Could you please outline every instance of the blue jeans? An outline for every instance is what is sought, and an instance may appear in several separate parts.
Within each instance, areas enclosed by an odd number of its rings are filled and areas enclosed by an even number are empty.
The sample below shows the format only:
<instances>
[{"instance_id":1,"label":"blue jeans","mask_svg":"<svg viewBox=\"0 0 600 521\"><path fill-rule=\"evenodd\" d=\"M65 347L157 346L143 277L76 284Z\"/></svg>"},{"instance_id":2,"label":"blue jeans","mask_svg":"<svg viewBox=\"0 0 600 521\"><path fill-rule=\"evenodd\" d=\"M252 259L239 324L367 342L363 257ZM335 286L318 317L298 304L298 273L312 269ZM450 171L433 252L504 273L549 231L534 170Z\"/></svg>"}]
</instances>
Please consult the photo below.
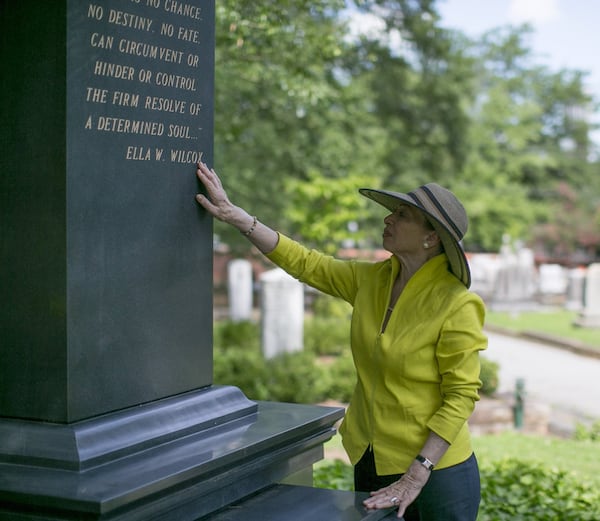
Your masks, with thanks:
<instances>
[{"instance_id":1,"label":"blue jeans","mask_svg":"<svg viewBox=\"0 0 600 521\"><path fill-rule=\"evenodd\" d=\"M430 478L415 501L408 507L404 515L404 521L476 521L480 500L480 479L477 461L473 453L466 461L448 468L432 471ZM373 454L369 448L354 468L355 490L369 492L385 487L398 480L403 474L379 476L376 474Z\"/></svg>"}]
</instances>

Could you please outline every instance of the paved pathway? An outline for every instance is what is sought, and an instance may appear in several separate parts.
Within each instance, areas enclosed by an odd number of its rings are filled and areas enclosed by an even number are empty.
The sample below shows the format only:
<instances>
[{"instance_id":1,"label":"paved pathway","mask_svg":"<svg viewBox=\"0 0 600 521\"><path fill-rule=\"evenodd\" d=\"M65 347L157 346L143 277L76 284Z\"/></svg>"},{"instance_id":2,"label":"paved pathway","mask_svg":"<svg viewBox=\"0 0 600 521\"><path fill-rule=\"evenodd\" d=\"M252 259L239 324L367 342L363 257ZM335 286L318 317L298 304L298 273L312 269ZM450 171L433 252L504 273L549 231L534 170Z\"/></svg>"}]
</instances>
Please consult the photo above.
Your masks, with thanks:
<instances>
[{"instance_id":1,"label":"paved pathway","mask_svg":"<svg viewBox=\"0 0 600 521\"><path fill-rule=\"evenodd\" d=\"M500 379L499 392L509 392L514 391L517 378L524 378L527 395L531 398L549 405L558 413L567 413L583 419L600 419L600 359L587 357L557 348L543 345L539 343L514 337L488 332L489 344L488 350L483 352L483 356L500 364Z\"/></svg>"}]
</instances>

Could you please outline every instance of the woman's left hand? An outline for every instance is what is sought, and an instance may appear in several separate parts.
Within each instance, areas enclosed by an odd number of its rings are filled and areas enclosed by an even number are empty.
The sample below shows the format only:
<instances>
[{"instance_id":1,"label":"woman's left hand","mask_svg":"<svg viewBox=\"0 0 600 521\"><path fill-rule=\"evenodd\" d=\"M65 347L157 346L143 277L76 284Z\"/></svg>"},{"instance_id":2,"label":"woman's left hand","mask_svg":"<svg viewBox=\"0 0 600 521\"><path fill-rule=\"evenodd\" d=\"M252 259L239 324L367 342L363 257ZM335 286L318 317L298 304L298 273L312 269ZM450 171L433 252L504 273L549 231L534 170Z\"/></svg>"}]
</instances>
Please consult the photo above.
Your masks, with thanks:
<instances>
[{"instance_id":1,"label":"woman's left hand","mask_svg":"<svg viewBox=\"0 0 600 521\"><path fill-rule=\"evenodd\" d=\"M363 501L364 506L369 509L378 509L394 507L398 507L398 518L402 517L407 508L417 497L426 483L431 472L425 468L411 467L412 468L397 481L388 486L371 493L371 497Z\"/></svg>"}]
</instances>

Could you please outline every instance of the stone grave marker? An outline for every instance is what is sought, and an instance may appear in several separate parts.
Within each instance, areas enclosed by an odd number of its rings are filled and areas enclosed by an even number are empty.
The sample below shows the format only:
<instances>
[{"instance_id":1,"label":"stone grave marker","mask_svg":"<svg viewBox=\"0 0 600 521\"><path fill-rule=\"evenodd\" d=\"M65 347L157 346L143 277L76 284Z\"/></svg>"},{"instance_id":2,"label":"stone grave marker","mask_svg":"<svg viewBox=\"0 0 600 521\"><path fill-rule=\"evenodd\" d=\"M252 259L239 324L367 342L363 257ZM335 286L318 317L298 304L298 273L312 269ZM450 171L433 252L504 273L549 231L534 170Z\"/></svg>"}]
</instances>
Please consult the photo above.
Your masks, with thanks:
<instances>
[{"instance_id":1,"label":"stone grave marker","mask_svg":"<svg viewBox=\"0 0 600 521\"><path fill-rule=\"evenodd\" d=\"M266 358L270 358L280 353L302 350L303 344L304 296L302 283L292 277L279 268L262 273L261 280L261 320L263 353Z\"/></svg>"}]
</instances>

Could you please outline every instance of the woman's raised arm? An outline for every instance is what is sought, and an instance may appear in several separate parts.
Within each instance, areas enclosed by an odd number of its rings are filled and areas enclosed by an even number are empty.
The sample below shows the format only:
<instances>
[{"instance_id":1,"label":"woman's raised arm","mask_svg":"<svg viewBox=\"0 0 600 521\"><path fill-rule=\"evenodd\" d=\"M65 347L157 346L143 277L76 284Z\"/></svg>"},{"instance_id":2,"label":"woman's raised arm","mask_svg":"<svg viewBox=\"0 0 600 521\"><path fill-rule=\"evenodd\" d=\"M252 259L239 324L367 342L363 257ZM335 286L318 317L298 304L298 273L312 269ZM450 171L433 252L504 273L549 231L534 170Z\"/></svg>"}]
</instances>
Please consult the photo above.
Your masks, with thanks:
<instances>
[{"instance_id":1,"label":"woman's raised arm","mask_svg":"<svg viewBox=\"0 0 600 521\"><path fill-rule=\"evenodd\" d=\"M278 233L259 221L242 208L236 206L230 201L218 175L204 163L198 163L196 174L206 189L208 195L197 194L196 199L212 216L236 228L245 236L264 254L270 253L277 245L279 238Z\"/></svg>"}]
</instances>

